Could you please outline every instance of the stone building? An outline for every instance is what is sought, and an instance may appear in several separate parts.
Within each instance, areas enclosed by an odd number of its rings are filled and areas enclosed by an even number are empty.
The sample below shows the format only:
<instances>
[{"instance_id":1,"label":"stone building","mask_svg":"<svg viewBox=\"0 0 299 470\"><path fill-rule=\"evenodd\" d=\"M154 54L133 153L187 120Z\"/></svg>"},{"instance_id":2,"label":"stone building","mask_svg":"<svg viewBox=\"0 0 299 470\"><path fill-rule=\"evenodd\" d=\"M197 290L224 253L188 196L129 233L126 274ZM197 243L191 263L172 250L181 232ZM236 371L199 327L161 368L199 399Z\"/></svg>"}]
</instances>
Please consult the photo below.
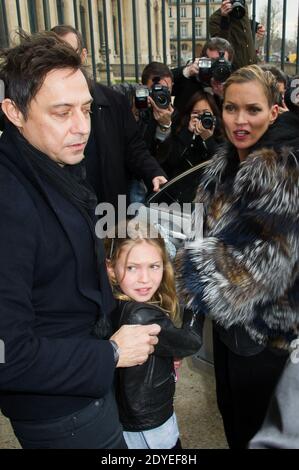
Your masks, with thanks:
<instances>
[{"instance_id":1,"label":"stone building","mask_svg":"<svg viewBox=\"0 0 299 470\"><path fill-rule=\"evenodd\" d=\"M90 64L96 67L97 78L105 82L108 66L109 68L111 81L121 78L121 63L124 64L123 72L126 80L136 76L150 60L155 60L170 63L169 42L169 33L167 13L168 9L168 0L48 0L0 0L0 46L9 46L16 40L15 30L20 27L30 33L51 28L55 25L64 23L72 25L81 31L89 53Z\"/></svg>"}]
</instances>

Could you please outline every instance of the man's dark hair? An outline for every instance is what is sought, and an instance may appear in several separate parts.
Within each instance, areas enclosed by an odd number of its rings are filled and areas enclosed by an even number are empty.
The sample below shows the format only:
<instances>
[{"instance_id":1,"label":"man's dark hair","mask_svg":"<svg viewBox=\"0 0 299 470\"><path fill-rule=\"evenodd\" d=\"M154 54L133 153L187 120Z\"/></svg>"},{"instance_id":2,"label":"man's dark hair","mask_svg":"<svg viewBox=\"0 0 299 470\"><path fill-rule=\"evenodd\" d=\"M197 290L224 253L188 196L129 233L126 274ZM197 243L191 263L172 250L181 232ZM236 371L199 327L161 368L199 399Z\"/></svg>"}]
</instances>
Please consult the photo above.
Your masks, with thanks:
<instances>
[{"instance_id":1,"label":"man's dark hair","mask_svg":"<svg viewBox=\"0 0 299 470\"><path fill-rule=\"evenodd\" d=\"M230 42L223 38L218 37L214 37L207 40L203 47L201 55L202 57L206 57L207 55L207 50L217 51L219 52L221 51L228 52L228 57L230 62L233 62L234 50Z\"/></svg>"},{"instance_id":2,"label":"man's dark hair","mask_svg":"<svg viewBox=\"0 0 299 470\"><path fill-rule=\"evenodd\" d=\"M287 88L289 80L287 74L285 73L279 68L273 65L263 64L260 67L265 71L270 71L275 77L278 83L279 82L280 82L284 84L285 88Z\"/></svg>"},{"instance_id":3,"label":"man's dark hair","mask_svg":"<svg viewBox=\"0 0 299 470\"><path fill-rule=\"evenodd\" d=\"M81 70L88 82L86 73L81 63L80 57L72 47L52 32L43 32L29 36L20 32L21 43L14 47L0 50L0 77L3 81L5 86L5 97L11 99L22 113L25 119L27 118L29 105L31 101L36 95L42 86L46 76L51 70L71 68L75 71Z\"/></svg>"},{"instance_id":4,"label":"man's dark hair","mask_svg":"<svg viewBox=\"0 0 299 470\"><path fill-rule=\"evenodd\" d=\"M77 46L78 46L76 51L80 56L82 52L84 47L84 43L82 35L79 31L72 26L70 25L62 24L64 25L57 25L49 30L55 33L60 37L62 38L68 34L71 33L75 35L77 39Z\"/></svg>"},{"instance_id":5,"label":"man's dark hair","mask_svg":"<svg viewBox=\"0 0 299 470\"><path fill-rule=\"evenodd\" d=\"M161 79L166 77L170 77L173 81L173 76L168 66L163 63L159 62L151 62L143 70L141 79L143 85L146 85L149 80L155 77L159 77Z\"/></svg>"}]
</instances>

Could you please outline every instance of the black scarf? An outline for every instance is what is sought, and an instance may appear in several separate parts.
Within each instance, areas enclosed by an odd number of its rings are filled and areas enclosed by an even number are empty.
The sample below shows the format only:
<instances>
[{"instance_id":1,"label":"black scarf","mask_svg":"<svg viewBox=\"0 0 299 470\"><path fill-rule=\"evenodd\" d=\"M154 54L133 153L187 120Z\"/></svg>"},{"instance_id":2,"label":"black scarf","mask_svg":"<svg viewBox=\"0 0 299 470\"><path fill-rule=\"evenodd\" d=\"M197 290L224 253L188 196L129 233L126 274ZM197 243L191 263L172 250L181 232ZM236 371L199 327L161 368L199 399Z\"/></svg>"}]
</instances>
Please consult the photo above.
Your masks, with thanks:
<instances>
[{"instance_id":1,"label":"black scarf","mask_svg":"<svg viewBox=\"0 0 299 470\"><path fill-rule=\"evenodd\" d=\"M102 241L96 237L95 230L96 219L95 214L95 210L97 203L97 198L86 179L86 169L83 161L78 164L61 166L50 158L45 154L34 147L24 138L15 126L6 121L5 126L5 131L15 143L20 153L36 175L43 178L49 183L69 201L73 204L85 219L90 229L94 243L94 247L96 259L99 287L106 291L110 288L108 278L106 274L100 267L105 258L104 250ZM99 317L96 324L97 336L104 338L111 336L111 327L110 320L107 314L114 306L113 302L108 299L103 299L102 295L102 313Z\"/></svg>"}]
</instances>

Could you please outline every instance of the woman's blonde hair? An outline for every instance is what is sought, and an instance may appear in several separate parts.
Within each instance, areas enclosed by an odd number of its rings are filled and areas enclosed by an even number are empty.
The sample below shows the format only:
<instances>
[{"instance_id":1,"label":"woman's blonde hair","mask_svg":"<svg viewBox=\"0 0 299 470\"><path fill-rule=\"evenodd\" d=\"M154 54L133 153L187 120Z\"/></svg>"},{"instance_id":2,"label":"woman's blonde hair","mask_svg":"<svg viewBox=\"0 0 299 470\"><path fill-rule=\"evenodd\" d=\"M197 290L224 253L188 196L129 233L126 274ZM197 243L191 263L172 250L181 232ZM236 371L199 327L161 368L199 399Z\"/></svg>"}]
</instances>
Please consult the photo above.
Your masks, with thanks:
<instances>
[{"instance_id":1,"label":"woman's blonde hair","mask_svg":"<svg viewBox=\"0 0 299 470\"><path fill-rule=\"evenodd\" d=\"M234 72L227 80L224 85L224 101L227 90L231 85L236 84L240 84L255 81L259 83L262 86L270 108L274 105L278 103L280 96L277 81L275 77L270 71L266 70L262 70L259 66L255 65L251 65L249 66L243 67Z\"/></svg>"},{"instance_id":2,"label":"woman's blonde hair","mask_svg":"<svg viewBox=\"0 0 299 470\"><path fill-rule=\"evenodd\" d=\"M175 319L179 309L175 286L175 278L173 268L168 256L163 238L153 226L131 220L119 224L116 228L115 233L115 237L106 238L104 244L105 245L106 257L113 270L124 247L130 247L127 257L126 262L131 251L136 244L144 242L156 247L161 253L163 264L163 273L162 280L159 287L150 302L158 304L163 310L167 312L172 319ZM132 300L128 296L121 292L116 280L110 277L113 293L116 299L123 300Z\"/></svg>"}]
</instances>

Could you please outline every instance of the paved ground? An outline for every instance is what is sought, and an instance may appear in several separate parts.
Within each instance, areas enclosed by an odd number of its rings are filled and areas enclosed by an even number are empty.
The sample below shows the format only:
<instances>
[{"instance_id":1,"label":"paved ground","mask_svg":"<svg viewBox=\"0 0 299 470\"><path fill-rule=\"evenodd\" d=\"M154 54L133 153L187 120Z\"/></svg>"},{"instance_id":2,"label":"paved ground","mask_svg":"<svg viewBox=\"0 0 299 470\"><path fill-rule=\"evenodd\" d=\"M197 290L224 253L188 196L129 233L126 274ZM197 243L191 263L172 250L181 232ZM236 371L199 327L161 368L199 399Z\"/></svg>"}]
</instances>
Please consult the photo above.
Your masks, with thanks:
<instances>
[{"instance_id":1,"label":"paved ground","mask_svg":"<svg viewBox=\"0 0 299 470\"><path fill-rule=\"evenodd\" d=\"M176 392L175 406L179 422L183 447L187 449L209 449L226 448L227 446L223 433L222 422L215 401L215 386L213 374L199 370L197 366L198 362L190 359L184 361L181 370ZM15 449L20 447L11 429L9 422L0 413L0 449Z\"/></svg>"}]
</instances>

